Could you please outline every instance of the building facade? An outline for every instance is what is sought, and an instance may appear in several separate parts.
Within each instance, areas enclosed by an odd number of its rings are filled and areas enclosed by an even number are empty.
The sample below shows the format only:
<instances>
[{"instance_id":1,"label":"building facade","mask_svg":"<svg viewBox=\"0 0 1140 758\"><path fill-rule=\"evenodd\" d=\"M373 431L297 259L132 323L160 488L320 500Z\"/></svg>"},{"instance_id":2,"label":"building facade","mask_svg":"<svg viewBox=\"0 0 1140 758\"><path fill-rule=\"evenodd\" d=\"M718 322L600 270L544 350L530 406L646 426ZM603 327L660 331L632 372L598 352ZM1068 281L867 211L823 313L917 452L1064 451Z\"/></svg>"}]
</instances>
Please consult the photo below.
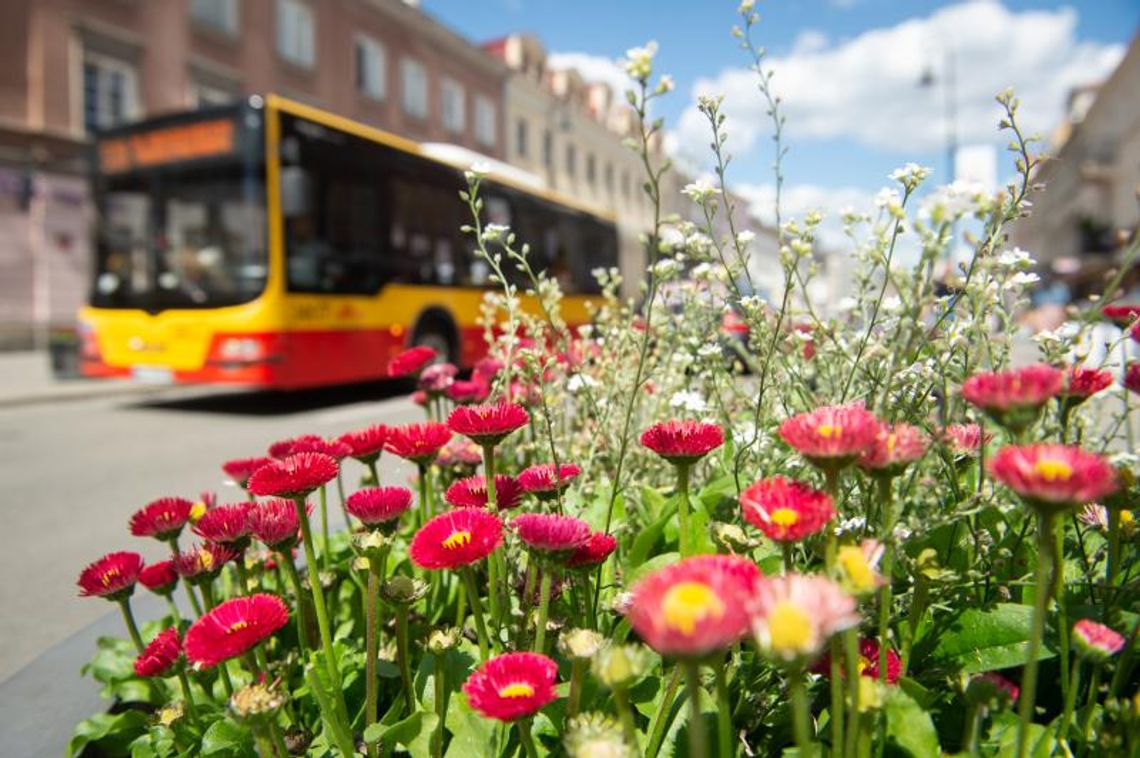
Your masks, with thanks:
<instances>
[{"instance_id":1,"label":"building facade","mask_svg":"<svg viewBox=\"0 0 1140 758\"><path fill-rule=\"evenodd\" d=\"M502 61L470 43L411 4L400 0L5 0L5 22L0 28L0 235L0 345L26 345L52 325L68 325L87 288L91 209L85 182L87 144L94 131L141 118L234 100L247 94L273 92L421 141L453 143L495 158L506 158L504 91L508 70Z\"/></svg>"},{"instance_id":2,"label":"building facade","mask_svg":"<svg viewBox=\"0 0 1140 758\"><path fill-rule=\"evenodd\" d=\"M1054 135L1049 158L1036 173L1035 180L1045 184L1045 191L1033 194L1032 214L1014 225L1011 242L1029 251L1041 264L1043 278L1074 299L1101 292L1107 272L1120 263L1120 255L1140 228L1140 36L1133 40L1118 68L1099 87L1076 90L1070 100L1068 117ZM1126 278L1125 289L1140 287L1140 277L1133 272Z\"/></svg>"}]
</instances>

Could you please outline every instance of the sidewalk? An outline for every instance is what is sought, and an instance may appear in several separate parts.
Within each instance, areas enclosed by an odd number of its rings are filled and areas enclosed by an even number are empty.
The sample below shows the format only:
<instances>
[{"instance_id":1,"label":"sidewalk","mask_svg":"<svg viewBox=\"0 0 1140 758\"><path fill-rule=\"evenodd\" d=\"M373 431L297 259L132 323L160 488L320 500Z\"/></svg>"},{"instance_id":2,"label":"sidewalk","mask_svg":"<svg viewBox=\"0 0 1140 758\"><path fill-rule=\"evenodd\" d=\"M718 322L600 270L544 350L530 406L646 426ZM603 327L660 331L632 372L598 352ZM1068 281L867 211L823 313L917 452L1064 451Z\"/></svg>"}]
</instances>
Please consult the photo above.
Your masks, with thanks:
<instances>
[{"instance_id":1,"label":"sidewalk","mask_svg":"<svg viewBox=\"0 0 1140 758\"><path fill-rule=\"evenodd\" d=\"M47 352L39 351L21 351L17 352L0 352L0 408L85 399L96 397L154 393L170 388L136 383L128 380L112 379L57 379L52 376Z\"/></svg>"}]
</instances>

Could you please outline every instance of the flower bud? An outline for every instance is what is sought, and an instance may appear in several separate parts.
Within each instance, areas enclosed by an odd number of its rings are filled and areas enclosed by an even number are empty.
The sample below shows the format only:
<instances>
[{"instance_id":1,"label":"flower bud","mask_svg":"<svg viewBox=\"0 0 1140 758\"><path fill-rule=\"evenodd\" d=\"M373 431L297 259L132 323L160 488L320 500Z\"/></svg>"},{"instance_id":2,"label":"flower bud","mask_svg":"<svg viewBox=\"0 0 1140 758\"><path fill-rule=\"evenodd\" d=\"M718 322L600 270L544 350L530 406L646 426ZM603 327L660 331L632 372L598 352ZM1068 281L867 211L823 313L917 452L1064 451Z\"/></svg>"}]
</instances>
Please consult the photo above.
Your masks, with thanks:
<instances>
[{"instance_id":1,"label":"flower bud","mask_svg":"<svg viewBox=\"0 0 1140 758\"><path fill-rule=\"evenodd\" d=\"M647 649L643 646L631 644L621 645L609 644L599 650L592 663L592 672L607 688L627 687L639 679L648 669L651 662Z\"/></svg>"},{"instance_id":2,"label":"flower bud","mask_svg":"<svg viewBox=\"0 0 1140 758\"><path fill-rule=\"evenodd\" d=\"M455 647L458 642L460 634L460 629L456 627L450 627L440 630L435 630L430 634L427 644L428 650L435 655L440 655L444 654L449 650Z\"/></svg>"},{"instance_id":3,"label":"flower bud","mask_svg":"<svg viewBox=\"0 0 1140 758\"><path fill-rule=\"evenodd\" d=\"M381 587L381 595L385 601L393 605L402 606L409 606L425 596L429 587L426 582L401 575L398 575L387 580Z\"/></svg>"},{"instance_id":4,"label":"flower bud","mask_svg":"<svg viewBox=\"0 0 1140 758\"><path fill-rule=\"evenodd\" d=\"M265 684L251 684L236 691L230 699L229 708L237 720L256 720L273 714L285 705L286 697L284 693Z\"/></svg>"},{"instance_id":5,"label":"flower bud","mask_svg":"<svg viewBox=\"0 0 1140 758\"><path fill-rule=\"evenodd\" d=\"M620 726L608 716L598 713L584 713L568 720L566 724L566 732L562 742L569 758L631 758L634 754L630 746L625 743Z\"/></svg>"},{"instance_id":6,"label":"flower bud","mask_svg":"<svg viewBox=\"0 0 1140 758\"><path fill-rule=\"evenodd\" d=\"M588 629L571 629L564 632L559 639L558 646L561 653L567 657L579 659L591 659L595 656L605 643L605 638L596 632Z\"/></svg>"},{"instance_id":7,"label":"flower bud","mask_svg":"<svg viewBox=\"0 0 1140 758\"><path fill-rule=\"evenodd\" d=\"M1087 619L1083 619L1076 622L1073 627L1072 634L1073 646L1082 657L1093 662L1103 662L1120 651L1125 645L1125 638L1109 627Z\"/></svg>"}]
</instances>

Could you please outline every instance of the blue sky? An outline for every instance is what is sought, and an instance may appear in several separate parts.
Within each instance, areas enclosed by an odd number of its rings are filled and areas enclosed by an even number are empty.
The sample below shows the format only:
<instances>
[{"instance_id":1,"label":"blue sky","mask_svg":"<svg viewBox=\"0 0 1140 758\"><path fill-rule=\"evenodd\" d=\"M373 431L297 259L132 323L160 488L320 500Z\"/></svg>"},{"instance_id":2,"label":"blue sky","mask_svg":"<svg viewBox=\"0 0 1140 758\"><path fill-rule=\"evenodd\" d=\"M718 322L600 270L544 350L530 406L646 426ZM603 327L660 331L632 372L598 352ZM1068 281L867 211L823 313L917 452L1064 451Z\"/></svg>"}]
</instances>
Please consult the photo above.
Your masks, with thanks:
<instances>
[{"instance_id":1,"label":"blue sky","mask_svg":"<svg viewBox=\"0 0 1140 758\"><path fill-rule=\"evenodd\" d=\"M1138 28L1140 9L1134 0L1110 0L1064 3L986 0L953 3L930 0L820 0L761 2L756 38L767 47L776 72L775 89L787 99L789 207L794 212L818 205L859 204L871 196L893 168L912 160L935 168L938 181L945 181L946 90L941 84L923 89L917 84L925 68L940 78L951 60L955 74L956 129L963 144L1005 144L997 135L993 94L1010 85L1022 96L1024 116L1030 129L1047 134L1062 117L1065 95L1072 86L1101 78L1111 71ZM678 150L700 162L706 137L693 105L697 92L725 94L735 163L731 180L764 198L770 190L770 148L764 116L742 53L728 32L736 21L736 2L653 0L423 0L425 10L477 42L518 30L535 33L551 53L563 54L600 76L616 76L611 62L628 48L652 39L660 45L658 69L675 77L677 88L661 105ZM999 149L999 178L1009 174Z\"/></svg>"}]
</instances>

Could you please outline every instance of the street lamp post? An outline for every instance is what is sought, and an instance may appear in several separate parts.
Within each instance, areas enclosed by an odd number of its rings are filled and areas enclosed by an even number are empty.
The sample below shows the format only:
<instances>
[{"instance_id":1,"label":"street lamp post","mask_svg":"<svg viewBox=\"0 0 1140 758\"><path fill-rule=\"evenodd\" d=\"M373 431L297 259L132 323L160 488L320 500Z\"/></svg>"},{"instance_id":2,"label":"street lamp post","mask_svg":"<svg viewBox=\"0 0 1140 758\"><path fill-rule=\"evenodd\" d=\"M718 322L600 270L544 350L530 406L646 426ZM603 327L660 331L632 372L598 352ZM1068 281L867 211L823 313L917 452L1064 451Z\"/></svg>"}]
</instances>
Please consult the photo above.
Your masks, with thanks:
<instances>
[{"instance_id":1,"label":"street lamp post","mask_svg":"<svg viewBox=\"0 0 1140 758\"><path fill-rule=\"evenodd\" d=\"M924 88L933 87L941 83L943 87L944 104L946 167L947 184L955 180L956 156L958 146L957 123L956 60L953 48L947 45L944 50L941 78L931 66L927 66L920 77L919 86Z\"/></svg>"}]
</instances>

